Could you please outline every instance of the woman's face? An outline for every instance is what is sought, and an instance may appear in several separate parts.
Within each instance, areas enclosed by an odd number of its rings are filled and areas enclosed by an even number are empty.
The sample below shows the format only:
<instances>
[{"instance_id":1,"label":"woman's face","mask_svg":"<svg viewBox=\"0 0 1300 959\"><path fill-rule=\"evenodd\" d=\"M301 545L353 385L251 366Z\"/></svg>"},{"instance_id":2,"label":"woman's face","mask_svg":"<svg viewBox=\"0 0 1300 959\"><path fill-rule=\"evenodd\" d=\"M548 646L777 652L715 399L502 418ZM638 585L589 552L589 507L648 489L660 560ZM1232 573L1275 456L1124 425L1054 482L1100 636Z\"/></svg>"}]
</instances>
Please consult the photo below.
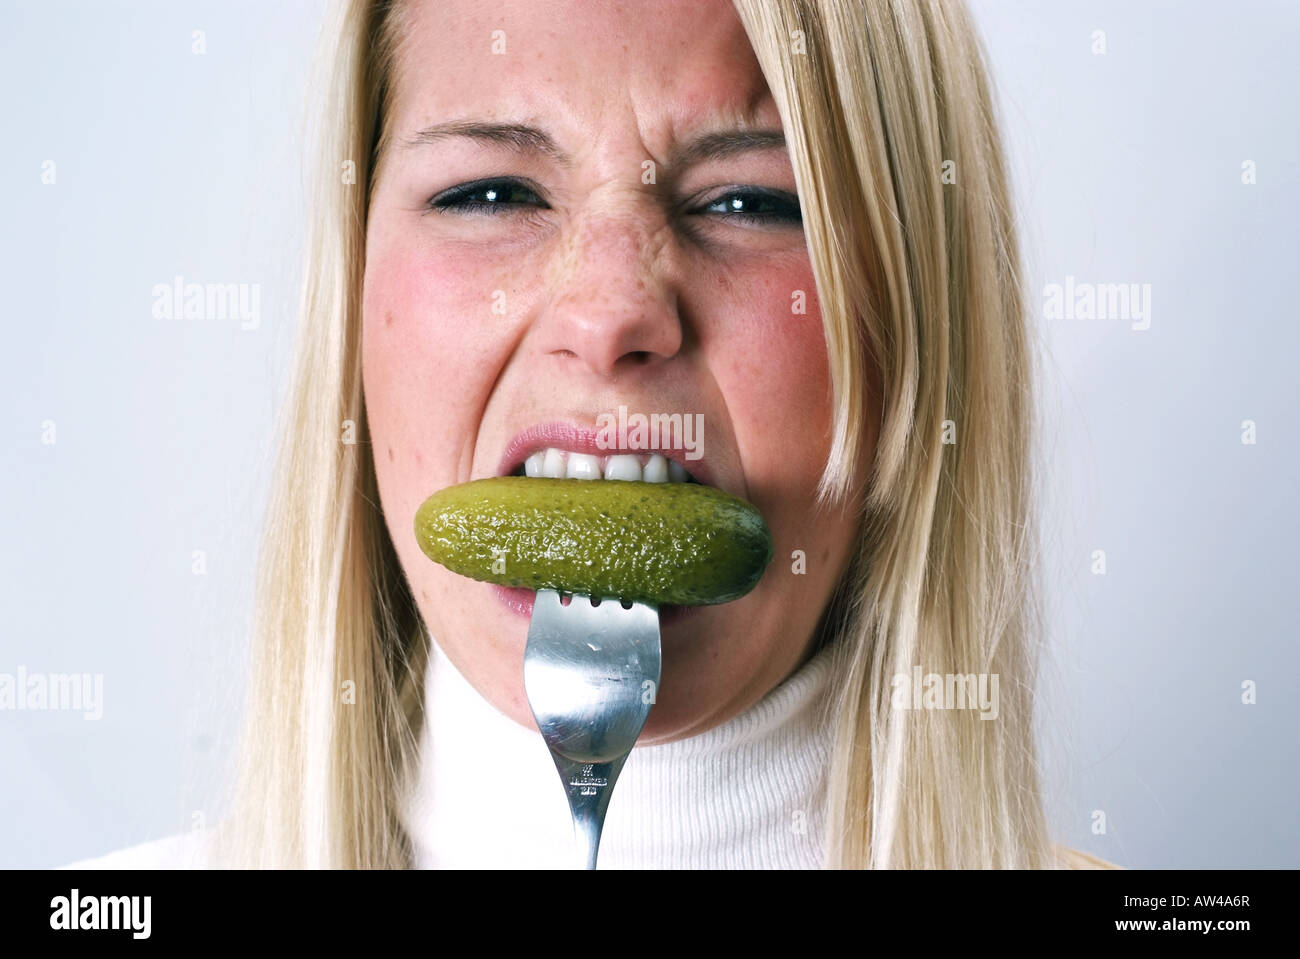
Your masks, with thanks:
<instances>
[{"instance_id":1,"label":"woman's face","mask_svg":"<svg viewBox=\"0 0 1300 959\"><path fill-rule=\"evenodd\" d=\"M389 150L381 165L369 210L363 332L364 393L383 512L425 622L445 653L485 698L522 725L535 729L521 677L532 596L460 577L424 557L413 534L414 513L427 496L452 484L535 469L676 479L681 471L756 504L773 534L774 560L754 592L729 604L667 610L662 617L662 680L641 743L663 742L703 732L754 704L805 661L858 529L854 509L817 511L812 500L829 451L830 399L826 349L794 181L778 115L739 21L728 0L636 3L442 0L409 5L409 34L398 61ZM622 406L632 415L680 414L703 431L660 436L661 461L642 448L611 463L594 434Z\"/></svg>"}]
</instances>

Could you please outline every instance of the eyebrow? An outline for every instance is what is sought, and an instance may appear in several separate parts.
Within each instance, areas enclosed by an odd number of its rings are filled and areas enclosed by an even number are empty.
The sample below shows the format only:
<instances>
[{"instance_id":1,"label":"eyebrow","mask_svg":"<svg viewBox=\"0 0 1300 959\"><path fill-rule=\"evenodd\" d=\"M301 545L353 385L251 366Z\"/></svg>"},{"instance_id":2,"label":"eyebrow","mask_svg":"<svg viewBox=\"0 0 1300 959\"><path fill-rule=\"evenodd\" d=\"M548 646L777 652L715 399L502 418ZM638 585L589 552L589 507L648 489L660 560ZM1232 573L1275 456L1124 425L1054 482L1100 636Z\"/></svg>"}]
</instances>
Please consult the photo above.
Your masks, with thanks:
<instances>
[{"instance_id":1,"label":"eyebrow","mask_svg":"<svg viewBox=\"0 0 1300 959\"><path fill-rule=\"evenodd\" d=\"M412 147L433 143L452 137L464 137L486 143L501 145L521 154L534 153L546 155L562 165L571 165L572 158L560 149L546 132L537 127L525 124L469 120L460 120L436 124L421 130L406 139L405 146ZM746 152L761 150L786 149L785 135L781 130L755 129L719 131L700 135L674 149L669 162L673 168L685 167L707 160L721 160Z\"/></svg>"},{"instance_id":2,"label":"eyebrow","mask_svg":"<svg viewBox=\"0 0 1300 959\"><path fill-rule=\"evenodd\" d=\"M433 143L452 137L464 137L483 142L505 146L519 153L543 153L563 165L569 165L572 159L557 147L551 137L539 128L523 124L462 120L442 123L420 130L405 141L406 146L411 147Z\"/></svg>"},{"instance_id":3,"label":"eyebrow","mask_svg":"<svg viewBox=\"0 0 1300 959\"><path fill-rule=\"evenodd\" d=\"M749 151L785 149L786 145L784 133L780 130L757 129L753 130L733 130L702 134L674 150L670 162L673 167L683 167L707 160L721 160Z\"/></svg>"}]
</instances>

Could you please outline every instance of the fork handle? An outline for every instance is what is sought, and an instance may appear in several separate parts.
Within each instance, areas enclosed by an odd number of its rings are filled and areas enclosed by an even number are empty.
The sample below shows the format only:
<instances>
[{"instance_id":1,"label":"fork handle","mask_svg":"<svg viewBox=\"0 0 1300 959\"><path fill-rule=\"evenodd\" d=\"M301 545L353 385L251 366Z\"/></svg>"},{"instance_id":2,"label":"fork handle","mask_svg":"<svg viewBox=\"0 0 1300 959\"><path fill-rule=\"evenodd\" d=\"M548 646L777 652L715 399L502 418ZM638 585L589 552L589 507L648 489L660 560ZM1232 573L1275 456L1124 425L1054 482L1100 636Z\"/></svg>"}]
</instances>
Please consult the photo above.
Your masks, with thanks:
<instances>
[{"instance_id":1,"label":"fork handle","mask_svg":"<svg viewBox=\"0 0 1300 959\"><path fill-rule=\"evenodd\" d=\"M569 802L575 836L584 869L595 870L603 824L615 783L627 759L627 754L608 762L586 763L569 759L554 750L550 750Z\"/></svg>"}]
</instances>

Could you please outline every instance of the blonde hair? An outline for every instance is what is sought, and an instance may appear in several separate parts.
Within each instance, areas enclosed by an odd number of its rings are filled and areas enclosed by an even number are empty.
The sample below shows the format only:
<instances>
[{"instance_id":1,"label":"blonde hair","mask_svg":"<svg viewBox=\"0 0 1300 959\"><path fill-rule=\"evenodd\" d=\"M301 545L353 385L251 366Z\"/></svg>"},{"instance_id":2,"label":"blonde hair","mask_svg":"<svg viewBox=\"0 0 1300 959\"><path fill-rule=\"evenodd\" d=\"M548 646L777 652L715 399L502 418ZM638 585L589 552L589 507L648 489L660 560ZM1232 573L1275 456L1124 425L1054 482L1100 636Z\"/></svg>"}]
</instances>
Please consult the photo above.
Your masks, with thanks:
<instances>
[{"instance_id":1,"label":"blonde hair","mask_svg":"<svg viewBox=\"0 0 1300 959\"><path fill-rule=\"evenodd\" d=\"M1040 800L1030 719L1039 621L1030 482L1032 362L1003 160L977 38L962 6L947 0L733 0L785 126L825 328L833 390L833 445L817 496L830 503L848 494L871 415L880 414L860 540L833 604L836 739L831 761L826 862L831 867L1037 867L1053 863ZM422 720L421 689L428 641L380 512L361 393L360 302L368 195L385 142L391 77L403 34L399 0L342 0L324 37L333 44L319 141L322 176L314 210L294 376L285 413L260 566L250 698L230 814L220 831L223 860L236 866L409 867L412 850L397 815ZM928 672L999 675L999 714L987 722L974 710L891 709L891 679L915 666ZM345 419L356 424L355 445L338 439ZM341 183L338 170L354 160L355 184ZM342 702L347 681L355 684L355 703ZM941 442L947 420L958 442Z\"/></svg>"}]
</instances>

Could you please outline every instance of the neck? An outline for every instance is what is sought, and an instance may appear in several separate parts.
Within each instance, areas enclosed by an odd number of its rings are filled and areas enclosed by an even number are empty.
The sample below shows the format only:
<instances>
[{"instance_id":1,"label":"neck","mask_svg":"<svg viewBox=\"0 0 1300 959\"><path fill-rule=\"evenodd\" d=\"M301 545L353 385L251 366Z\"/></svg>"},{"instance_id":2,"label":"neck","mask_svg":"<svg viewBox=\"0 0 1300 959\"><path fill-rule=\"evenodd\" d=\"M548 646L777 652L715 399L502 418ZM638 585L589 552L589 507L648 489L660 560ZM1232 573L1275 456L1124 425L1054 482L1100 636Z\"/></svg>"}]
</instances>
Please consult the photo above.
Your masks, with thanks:
<instances>
[{"instance_id":1,"label":"neck","mask_svg":"<svg viewBox=\"0 0 1300 959\"><path fill-rule=\"evenodd\" d=\"M830 650L821 646L793 674L746 711L709 731L678 741L634 748L616 784L602 835L599 860L601 868L798 868L822 865L826 769L830 748L830 729L825 711L830 675ZM486 701L432 642L425 680L425 718L415 785L402 812L414 845L416 866L424 868L576 868L579 864L567 803L552 759L538 732L518 725Z\"/></svg>"}]
</instances>

